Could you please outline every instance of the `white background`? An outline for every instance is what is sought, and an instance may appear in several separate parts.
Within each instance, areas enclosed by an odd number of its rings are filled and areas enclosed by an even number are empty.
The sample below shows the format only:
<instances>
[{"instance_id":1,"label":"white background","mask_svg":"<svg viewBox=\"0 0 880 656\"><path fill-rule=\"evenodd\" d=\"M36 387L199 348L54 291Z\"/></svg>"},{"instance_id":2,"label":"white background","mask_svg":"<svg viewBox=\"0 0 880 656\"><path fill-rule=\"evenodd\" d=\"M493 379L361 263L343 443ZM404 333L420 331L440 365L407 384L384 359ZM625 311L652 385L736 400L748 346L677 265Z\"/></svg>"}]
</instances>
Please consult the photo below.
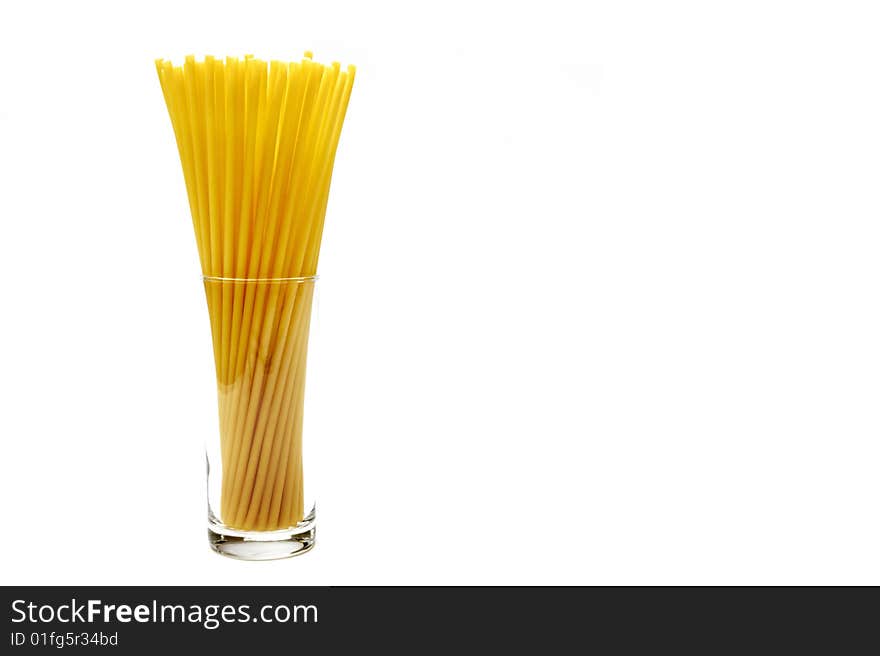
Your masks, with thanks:
<instances>
[{"instance_id":1,"label":"white background","mask_svg":"<svg viewBox=\"0 0 880 656\"><path fill-rule=\"evenodd\" d=\"M0 582L7 584L880 584L880 403L880 23L875 2L330 3L212 2L4 3L0 20L0 290ZM356 63L359 71L337 159L320 269L322 357L311 363L324 385L312 415L332 456L321 482L318 546L302 559L243 564L213 555L205 538L203 439L213 436L215 412L209 331L180 167L152 59L198 53L298 57L309 47L320 61Z\"/></svg>"}]
</instances>

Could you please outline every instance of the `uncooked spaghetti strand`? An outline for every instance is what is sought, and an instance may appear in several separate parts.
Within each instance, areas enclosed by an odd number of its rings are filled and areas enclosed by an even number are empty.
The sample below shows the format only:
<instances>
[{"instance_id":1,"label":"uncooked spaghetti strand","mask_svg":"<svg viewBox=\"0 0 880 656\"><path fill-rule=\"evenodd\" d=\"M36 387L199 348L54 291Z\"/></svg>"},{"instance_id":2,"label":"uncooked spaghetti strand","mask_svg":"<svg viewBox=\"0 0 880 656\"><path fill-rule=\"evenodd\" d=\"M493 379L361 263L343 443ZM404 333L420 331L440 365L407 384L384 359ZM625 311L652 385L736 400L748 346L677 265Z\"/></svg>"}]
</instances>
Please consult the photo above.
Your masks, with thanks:
<instances>
[{"instance_id":1,"label":"uncooked spaghetti strand","mask_svg":"<svg viewBox=\"0 0 880 656\"><path fill-rule=\"evenodd\" d=\"M202 116L207 174L207 204L209 224L210 260L211 269L209 275L214 276L222 276L221 264L220 231L218 211L219 178L214 131L215 100L214 93L214 57L207 56L204 62L196 64L197 74L201 73L199 78L204 108Z\"/></svg>"},{"instance_id":2,"label":"uncooked spaghetti strand","mask_svg":"<svg viewBox=\"0 0 880 656\"><path fill-rule=\"evenodd\" d=\"M279 512L279 516L274 523L279 526L293 526L303 519L303 501L304 483L302 475L302 432L303 420L306 362L306 357L300 359L300 367L296 375L301 381L293 406L291 415L292 425L290 437L291 442ZM308 339L306 340L302 348L307 350Z\"/></svg>"},{"instance_id":3,"label":"uncooked spaghetti strand","mask_svg":"<svg viewBox=\"0 0 880 656\"><path fill-rule=\"evenodd\" d=\"M251 214L252 218L249 229L252 239L246 272L246 278L260 278L258 267L260 254L264 248L271 247L264 241L265 227L265 201L261 199L265 196L271 174L270 167L274 158L275 143L277 139L277 128L276 124L278 112L277 104L278 98L278 72L272 72L272 78L267 82L276 89L268 95L265 86L267 84L265 62L257 61L259 69L259 88L260 100L257 119L254 164L257 170L253 178L253 184L249 191L251 195ZM248 339L251 323L255 315L259 315L263 309L254 306L253 290L248 286L245 290L245 297L243 313L236 355L236 368L241 366L244 354L241 349L241 339Z\"/></svg>"},{"instance_id":4,"label":"uncooked spaghetti strand","mask_svg":"<svg viewBox=\"0 0 880 656\"><path fill-rule=\"evenodd\" d=\"M225 134L223 207L222 212L223 240L223 255L222 268L224 277L235 277L235 257L238 253L236 224L239 209L238 205L241 195L240 184L244 136L243 132L244 110L243 86L240 82L241 69L237 58L227 57L223 71L225 95L217 100L225 103ZM223 378L218 383L218 399L220 403L221 443L223 470L228 469L233 436L228 423L229 410L234 400L231 386L234 379L232 346L233 326L239 309L234 302L238 285L225 282L220 283L224 318L222 325L223 333L222 338Z\"/></svg>"},{"instance_id":5,"label":"uncooked spaghetti strand","mask_svg":"<svg viewBox=\"0 0 880 656\"><path fill-rule=\"evenodd\" d=\"M280 242L279 233L285 232L281 209L283 200L289 192L291 171L293 167L293 157L280 157L281 153L290 153L295 151L297 141L305 87L301 67L293 63L289 70L278 132L278 144L273 177L270 185L265 240L278 246L273 249L264 249L261 255L260 272L270 277L281 277L282 273L277 264L282 261L285 253L284 243Z\"/></svg>"},{"instance_id":6,"label":"uncooked spaghetti strand","mask_svg":"<svg viewBox=\"0 0 880 656\"><path fill-rule=\"evenodd\" d=\"M291 399L286 396L283 404L277 408L277 425L268 475L267 485L261 498L254 498L251 505L259 505L257 520L258 531L282 527L277 518L281 500L281 495L285 481L286 464L293 441L291 432L294 424L288 423L290 414L296 411L296 400L299 394L298 390L304 385L304 367L303 362L306 352L313 295L313 283L302 287L298 303L304 308L299 314L294 343L293 352L287 364L283 382L285 389L292 387L294 391Z\"/></svg>"},{"instance_id":7,"label":"uncooked spaghetti strand","mask_svg":"<svg viewBox=\"0 0 880 656\"><path fill-rule=\"evenodd\" d=\"M242 279L247 277L252 245L251 241L253 213L254 164L259 114L262 96L261 87L261 67L255 63L252 57L246 56L244 63L244 98L242 99L244 115L244 161L242 171L241 196L237 217L238 249L236 259L235 278ZM245 362L240 357L243 351L240 347L243 318L245 311L245 285L237 284L234 291L230 362L232 371L232 387L224 421L234 439L235 416L233 409L237 408ZM230 477L225 474L230 470L224 467L223 486L224 496L228 493L231 482Z\"/></svg>"},{"instance_id":8,"label":"uncooked spaghetti strand","mask_svg":"<svg viewBox=\"0 0 880 656\"><path fill-rule=\"evenodd\" d=\"M316 193L320 203L317 213L318 226L314 236L314 240L309 251L312 257L305 265L308 270L316 271L319 257L331 181L342 128L354 83L355 67L349 65L347 83L340 107L337 111L336 124L332 132L333 136L333 142L328 155L323 178L323 182Z\"/></svg>"},{"instance_id":9,"label":"uncooked spaghetti strand","mask_svg":"<svg viewBox=\"0 0 880 656\"><path fill-rule=\"evenodd\" d=\"M288 525L296 524L304 519L305 483L303 468L303 429L305 414L304 396L306 387L308 350L310 327L306 325L305 334L305 339L301 347L302 351L298 363L298 367L296 375L299 382L298 393L294 402L296 411L294 427L292 435L293 441L292 447L296 455L295 462L295 474L292 481L296 482L295 491L294 515L288 519Z\"/></svg>"},{"instance_id":10,"label":"uncooked spaghetti strand","mask_svg":"<svg viewBox=\"0 0 880 656\"><path fill-rule=\"evenodd\" d=\"M181 68L175 68L170 62L158 59L156 65L166 103L172 123L180 159L184 174L184 178L200 263L203 268L205 251L202 240L199 212L197 182L193 165L192 142L188 128L189 117L186 106L186 97L183 88L183 74Z\"/></svg>"},{"instance_id":11,"label":"uncooked spaghetti strand","mask_svg":"<svg viewBox=\"0 0 880 656\"><path fill-rule=\"evenodd\" d=\"M236 385L238 389L230 413L230 420L235 437L232 452L230 471L223 474L230 477L230 485L234 485L241 460L241 452L248 439L245 431L248 400L256 380L261 379L261 372L256 361L256 354L250 347L252 326L255 316L261 315L263 309L257 305L257 285L245 285L240 334L237 347L236 368L242 367L253 375L244 377ZM266 91L268 70L265 61L255 60L259 78L258 92L259 96L256 124L254 165L256 169L251 206L251 219L250 229L252 247L248 262L246 278L251 279L259 278L259 254L264 246L262 239L264 218L258 209L261 190L265 185L265 179L260 176L265 167L266 154L270 140L274 151L275 129L270 117L275 113L269 105L271 100Z\"/></svg>"},{"instance_id":12,"label":"uncooked spaghetti strand","mask_svg":"<svg viewBox=\"0 0 880 656\"><path fill-rule=\"evenodd\" d=\"M257 174L257 164L263 149L262 140L264 135L263 121L266 111L266 88L267 72L265 62L246 56L246 136L244 178L242 185L242 199L239 226L243 246L237 259L236 277L242 279L256 276L255 258L259 241L256 236L259 229L255 200L260 183ZM243 284L238 290L235 301L237 305L233 330L232 347L232 366L237 381L246 367L247 346L254 304L253 290ZM235 386L235 398L230 410L228 420L234 427L237 421L242 389L240 383Z\"/></svg>"},{"instance_id":13,"label":"uncooked spaghetti strand","mask_svg":"<svg viewBox=\"0 0 880 656\"><path fill-rule=\"evenodd\" d=\"M210 275L210 261L211 253L209 237L210 230L207 191L207 174L203 135L203 122L199 117L204 115L204 108L196 61L193 55L188 55L185 60L183 71L189 122L189 132L192 145L194 179L198 197L200 231L203 247L203 275Z\"/></svg>"},{"instance_id":14,"label":"uncooked spaghetti strand","mask_svg":"<svg viewBox=\"0 0 880 656\"><path fill-rule=\"evenodd\" d=\"M191 129L193 137L194 151L199 192L200 221L206 254L204 258L205 266L203 273L209 276L214 274L215 244L210 202L211 172L209 150L210 135L208 134L206 117L210 111L205 92L206 79L204 62L198 62L191 56L187 56L184 67L184 74L188 97L194 110L191 114ZM207 290L210 296L209 304L214 346L215 366L219 377L221 363L219 329L216 309L218 305L215 289Z\"/></svg>"},{"instance_id":15,"label":"uncooked spaghetti strand","mask_svg":"<svg viewBox=\"0 0 880 656\"><path fill-rule=\"evenodd\" d=\"M315 214L315 207L318 200L314 193L316 187L320 187L320 179L323 175L323 164L328 157L329 150L334 143L330 129L336 126L332 112L328 109L315 131L318 135L313 144L314 151L312 157L313 165L309 168L309 176L304 176L303 190L304 202L299 206L303 216L297 223L303 227L293 255L294 265L298 270L305 272L309 275L313 275L314 270L304 266L309 262L308 251L313 245L313 235L318 227L318 218ZM337 76L333 95L328 100L328 108L338 107L347 85L345 76Z\"/></svg>"},{"instance_id":16,"label":"uncooked spaghetti strand","mask_svg":"<svg viewBox=\"0 0 880 656\"><path fill-rule=\"evenodd\" d=\"M301 510L303 493L302 462L303 455L302 444L302 431L304 414L304 397L306 378L310 314L304 320L303 332L304 338L299 346L299 352L296 362L296 367L292 373L297 384L296 392L290 414L290 446L282 492L282 503L279 509L279 516L275 521L276 526L293 526L304 518ZM311 303L311 295L308 302Z\"/></svg>"},{"instance_id":17,"label":"uncooked spaghetti strand","mask_svg":"<svg viewBox=\"0 0 880 656\"><path fill-rule=\"evenodd\" d=\"M218 153L222 153L221 167L222 174L218 204L221 234L221 275L225 278L234 276L234 232L231 218L233 210L235 190L235 126L236 114L234 110L237 87L234 79L236 68L232 58L227 58L225 65L222 60L215 61L215 104L217 108L215 115L215 129ZM232 289L231 285L221 284L222 330L221 365L222 375L221 385L229 384L231 326L232 318Z\"/></svg>"},{"instance_id":18,"label":"uncooked spaghetti strand","mask_svg":"<svg viewBox=\"0 0 880 656\"><path fill-rule=\"evenodd\" d=\"M224 277L228 275L224 269L224 216L225 160L225 76L222 59L206 58L206 103L211 109L206 128L209 136L208 142L213 153L211 160L214 164L213 174L208 178L212 181L210 192L211 223L214 239L212 257L212 265L216 276ZM224 295L225 285L220 284L212 287L217 295L218 328L220 341L220 358L218 383L222 385L226 375L228 329ZM225 395L220 394L221 406Z\"/></svg>"},{"instance_id":19,"label":"uncooked spaghetti strand","mask_svg":"<svg viewBox=\"0 0 880 656\"><path fill-rule=\"evenodd\" d=\"M254 67L246 58L245 62L244 125L244 161L241 186L242 194L237 218L239 246L236 258L235 278L241 279L246 277L250 246L251 204L251 192L253 185L253 160L258 100L257 85L260 79ZM245 297L245 285L241 283L233 283L233 314L231 323L229 388L225 412L224 421L230 444L228 452L229 456L224 464L222 480L222 506L225 510L231 506L231 463L237 454L238 436L235 430L235 413L247 373L238 356Z\"/></svg>"},{"instance_id":20,"label":"uncooked spaghetti strand","mask_svg":"<svg viewBox=\"0 0 880 656\"><path fill-rule=\"evenodd\" d=\"M285 266L292 276L311 276L315 272L305 271L301 268L302 258L295 255L306 246L301 238L303 232L307 233L311 227L309 223L310 216L302 213L302 206L308 203L308 182L313 173L316 152L320 152L319 142L322 128L325 122L324 112L319 110L327 107L339 72L331 67L322 67L322 72L317 90L313 99L314 106L308 115L302 151L296 154L295 167L297 174L294 179L291 194L293 201L290 205L290 214L288 218L294 229L296 237L290 245L291 250L285 254Z\"/></svg>"}]
</instances>

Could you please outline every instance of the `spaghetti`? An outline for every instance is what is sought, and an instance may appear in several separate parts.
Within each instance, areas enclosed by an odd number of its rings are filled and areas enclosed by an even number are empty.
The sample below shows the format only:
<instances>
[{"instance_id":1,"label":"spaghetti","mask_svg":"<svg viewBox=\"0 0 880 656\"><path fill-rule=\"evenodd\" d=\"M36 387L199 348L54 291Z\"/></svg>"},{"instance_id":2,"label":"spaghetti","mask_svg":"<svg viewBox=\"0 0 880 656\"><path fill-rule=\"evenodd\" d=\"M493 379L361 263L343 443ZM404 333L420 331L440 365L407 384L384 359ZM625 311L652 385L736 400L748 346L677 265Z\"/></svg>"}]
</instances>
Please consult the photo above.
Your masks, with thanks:
<instances>
[{"instance_id":1,"label":"spaghetti","mask_svg":"<svg viewBox=\"0 0 880 656\"><path fill-rule=\"evenodd\" d=\"M181 67L161 59L155 62L179 151L205 287L212 334L218 392L222 473L220 518L226 526L243 530L272 530L293 526L303 519L302 427L306 358L313 288L335 155L355 75L355 68L318 64L308 51L300 62L266 62L253 57L198 60L188 55Z\"/></svg>"}]
</instances>

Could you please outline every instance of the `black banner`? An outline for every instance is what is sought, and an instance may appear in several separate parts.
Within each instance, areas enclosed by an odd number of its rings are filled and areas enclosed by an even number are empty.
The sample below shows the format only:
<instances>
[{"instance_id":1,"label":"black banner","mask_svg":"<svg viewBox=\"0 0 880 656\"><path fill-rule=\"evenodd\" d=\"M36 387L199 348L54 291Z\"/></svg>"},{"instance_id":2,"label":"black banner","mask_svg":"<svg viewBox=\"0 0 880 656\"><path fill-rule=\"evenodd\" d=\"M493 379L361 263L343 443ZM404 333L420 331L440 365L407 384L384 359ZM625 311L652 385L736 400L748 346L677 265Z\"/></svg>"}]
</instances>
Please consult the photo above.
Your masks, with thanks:
<instances>
[{"instance_id":1,"label":"black banner","mask_svg":"<svg viewBox=\"0 0 880 656\"><path fill-rule=\"evenodd\" d=\"M117 653L194 648L219 653L252 653L255 648L278 647L290 653L311 648L316 653L335 653L360 647L372 653L394 647L413 654L442 647L470 652L479 645L488 649L508 645L544 653L567 652L601 643L612 652L629 653L646 645L712 650L720 645L761 652L788 649L795 643L806 642L815 649L847 653L864 644L862 631L872 645L877 639L867 633L878 611L875 590L866 588L529 588L390 587L370 588L234 587L1 587L5 621L0 652L11 654L62 652Z\"/></svg>"}]
</instances>

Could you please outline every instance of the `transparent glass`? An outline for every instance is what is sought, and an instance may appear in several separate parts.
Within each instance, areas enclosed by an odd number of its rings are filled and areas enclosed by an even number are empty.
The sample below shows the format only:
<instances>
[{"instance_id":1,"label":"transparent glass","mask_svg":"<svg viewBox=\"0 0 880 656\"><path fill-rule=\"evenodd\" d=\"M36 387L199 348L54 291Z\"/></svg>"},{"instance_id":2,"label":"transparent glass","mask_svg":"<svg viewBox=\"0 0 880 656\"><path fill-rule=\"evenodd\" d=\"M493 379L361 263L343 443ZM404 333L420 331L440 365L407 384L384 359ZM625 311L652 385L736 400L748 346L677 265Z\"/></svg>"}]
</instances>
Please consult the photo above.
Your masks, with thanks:
<instances>
[{"instance_id":1,"label":"transparent glass","mask_svg":"<svg viewBox=\"0 0 880 656\"><path fill-rule=\"evenodd\" d=\"M219 430L207 443L208 534L212 549L224 555L247 560L268 560L301 554L313 548L315 536L315 507L304 465L304 424L306 369L316 278L240 279L205 277L204 282L213 340L217 386Z\"/></svg>"}]
</instances>

